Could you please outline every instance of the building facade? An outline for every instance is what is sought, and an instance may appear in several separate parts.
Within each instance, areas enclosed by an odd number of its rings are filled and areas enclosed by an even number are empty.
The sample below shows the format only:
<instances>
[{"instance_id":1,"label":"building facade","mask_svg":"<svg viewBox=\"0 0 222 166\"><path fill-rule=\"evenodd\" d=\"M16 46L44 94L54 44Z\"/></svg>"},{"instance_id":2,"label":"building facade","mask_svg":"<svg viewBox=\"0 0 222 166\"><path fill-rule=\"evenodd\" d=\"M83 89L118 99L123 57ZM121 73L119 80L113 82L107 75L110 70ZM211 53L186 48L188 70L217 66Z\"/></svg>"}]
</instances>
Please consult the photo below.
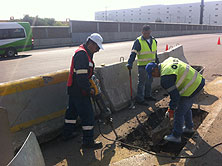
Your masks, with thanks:
<instances>
[{"instance_id":1,"label":"building facade","mask_svg":"<svg viewBox=\"0 0 222 166\"><path fill-rule=\"evenodd\" d=\"M200 16L200 3L191 3L187 4L164 5L141 6L140 8L135 8L116 10L110 10L100 11L95 13L95 20L105 21L126 22L153 22L176 23L180 23L199 24ZM222 25L222 1L215 1L211 2L204 2L203 24L216 25Z\"/></svg>"}]
</instances>

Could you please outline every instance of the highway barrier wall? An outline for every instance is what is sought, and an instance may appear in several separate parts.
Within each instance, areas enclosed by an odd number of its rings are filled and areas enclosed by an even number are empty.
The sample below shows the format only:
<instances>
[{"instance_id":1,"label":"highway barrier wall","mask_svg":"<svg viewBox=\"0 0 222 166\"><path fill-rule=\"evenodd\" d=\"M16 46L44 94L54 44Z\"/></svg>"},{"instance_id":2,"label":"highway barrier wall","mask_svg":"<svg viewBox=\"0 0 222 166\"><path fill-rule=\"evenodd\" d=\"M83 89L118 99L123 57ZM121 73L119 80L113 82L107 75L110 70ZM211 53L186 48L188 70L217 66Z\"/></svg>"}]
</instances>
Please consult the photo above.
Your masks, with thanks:
<instances>
[{"instance_id":1,"label":"highway barrier wall","mask_svg":"<svg viewBox=\"0 0 222 166\"><path fill-rule=\"evenodd\" d=\"M57 72L29 78L12 82L4 83L0 84L0 106L5 107L8 112L9 123L10 129L13 134L13 144L16 148L23 143L30 131L33 131L37 137L44 136L38 141L43 142L49 139L46 135L55 131L61 131L64 122L64 115L68 101L68 97L66 91L66 86L69 70L57 71ZM95 72L100 81L101 86L104 96L111 107L112 111L118 111L128 106L130 99L129 73L126 67L126 61L101 67L97 67ZM184 55L182 46L179 45L165 52L157 54L161 62L165 59L171 56L176 57L186 62ZM132 72L133 86L133 95L135 98L137 85L137 67L135 61ZM159 79L154 79L153 89L159 87ZM51 134L52 137L58 136L55 134Z\"/></svg>"},{"instance_id":2,"label":"highway barrier wall","mask_svg":"<svg viewBox=\"0 0 222 166\"><path fill-rule=\"evenodd\" d=\"M59 71L54 73L37 76L17 81L4 83L0 84L0 105L5 108L8 112L9 123L10 129L13 134L13 142L16 147L24 142L24 137L25 139L31 130L38 136L44 135L50 132L55 129L57 129L63 125L63 122L61 116L63 116L66 108L68 97L66 94L66 83L68 76L68 70L63 71Z\"/></svg>"},{"instance_id":3,"label":"highway barrier wall","mask_svg":"<svg viewBox=\"0 0 222 166\"><path fill-rule=\"evenodd\" d=\"M79 44L83 42L85 42L86 39L91 33L96 32L100 33L104 39L104 42L116 42L134 40L140 35L141 35L142 28L144 24L149 24L151 27L152 31L152 35L156 37L165 37L185 35L198 34L215 33L222 32L222 26L201 25L191 24L168 23L137 23L117 22L113 22L91 21L70 21L70 26L72 37L72 42L75 44Z\"/></svg>"},{"instance_id":4,"label":"highway barrier wall","mask_svg":"<svg viewBox=\"0 0 222 166\"><path fill-rule=\"evenodd\" d=\"M101 34L104 38L104 42L114 42L135 40L141 33L142 26L145 24L150 24L152 31L152 35L156 37L165 37L185 35L199 34L216 33L222 33L222 26L210 25L187 24L173 23L140 23L118 22L113 22L91 21L78 21L72 20L70 22L70 26L57 27L48 26L44 26L40 27L34 26L32 27L34 42L34 48L41 48L52 47L77 45L81 43L85 42L86 38L92 33L96 32Z\"/></svg>"},{"instance_id":5,"label":"highway barrier wall","mask_svg":"<svg viewBox=\"0 0 222 166\"><path fill-rule=\"evenodd\" d=\"M32 26L32 29L34 41L34 48L40 48L55 47L64 46L68 46L72 45L72 41L71 37L70 28L69 26Z\"/></svg>"}]
</instances>

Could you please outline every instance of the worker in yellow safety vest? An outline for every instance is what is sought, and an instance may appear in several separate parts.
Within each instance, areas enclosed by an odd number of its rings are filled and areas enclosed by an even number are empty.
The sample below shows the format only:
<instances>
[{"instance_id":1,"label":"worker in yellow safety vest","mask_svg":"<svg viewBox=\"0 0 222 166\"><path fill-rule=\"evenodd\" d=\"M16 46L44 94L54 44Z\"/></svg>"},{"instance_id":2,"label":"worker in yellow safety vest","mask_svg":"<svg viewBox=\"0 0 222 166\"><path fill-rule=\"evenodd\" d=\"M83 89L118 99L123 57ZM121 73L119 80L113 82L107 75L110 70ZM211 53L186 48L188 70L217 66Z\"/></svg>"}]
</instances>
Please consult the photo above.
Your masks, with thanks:
<instances>
[{"instance_id":1,"label":"worker in yellow safety vest","mask_svg":"<svg viewBox=\"0 0 222 166\"><path fill-rule=\"evenodd\" d=\"M146 66L146 70L148 74L148 77L161 77L161 86L166 89L170 96L170 100L169 107L166 113L166 116L174 120L173 130L171 135L166 135L164 138L165 140L178 143L181 142L181 137L182 133L193 133L194 131L193 127L192 114L191 108L197 95L203 88L205 84L205 80L202 75L189 65L185 63L177 58L170 57L159 64L154 63L150 63Z\"/></svg>"},{"instance_id":2,"label":"worker in yellow safety vest","mask_svg":"<svg viewBox=\"0 0 222 166\"><path fill-rule=\"evenodd\" d=\"M151 87L153 80L152 78L149 79L145 70L145 67L148 63L153 62L159 63L159 61L157 57L157 43L156 39L152 36L151 35L151 29L149 25L144 25L142 31L142 35L140 36L136 39L132 48L130 56L128 60L128 64L126 65L129 70L131 70L136 57L137 56L138 76L137 92L136 101L137 104L148 106L149 105L147 101L156 101L156 99L152 97L151 92Z\"/></svg>"}]
</instances>

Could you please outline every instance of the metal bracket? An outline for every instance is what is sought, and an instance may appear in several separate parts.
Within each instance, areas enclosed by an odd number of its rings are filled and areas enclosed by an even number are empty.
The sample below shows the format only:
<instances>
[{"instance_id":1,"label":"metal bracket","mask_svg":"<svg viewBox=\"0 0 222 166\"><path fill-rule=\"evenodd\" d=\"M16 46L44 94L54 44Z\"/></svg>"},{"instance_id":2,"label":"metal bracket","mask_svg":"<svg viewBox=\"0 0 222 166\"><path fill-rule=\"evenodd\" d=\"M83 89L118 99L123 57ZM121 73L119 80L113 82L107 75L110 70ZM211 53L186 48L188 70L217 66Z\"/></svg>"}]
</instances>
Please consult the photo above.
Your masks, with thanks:
<instances>
[{"instance_id":1,"label":"metal bracket","mask_svg":"<svg viewBox=\"0 0 222 166\"><path fill-rule=\"evenodd\" d=\"M120 57L120 61L121 63L121 59L123 63L124 61L124 57L122 57L124 56Z\"/></svg>"}]
</instances>

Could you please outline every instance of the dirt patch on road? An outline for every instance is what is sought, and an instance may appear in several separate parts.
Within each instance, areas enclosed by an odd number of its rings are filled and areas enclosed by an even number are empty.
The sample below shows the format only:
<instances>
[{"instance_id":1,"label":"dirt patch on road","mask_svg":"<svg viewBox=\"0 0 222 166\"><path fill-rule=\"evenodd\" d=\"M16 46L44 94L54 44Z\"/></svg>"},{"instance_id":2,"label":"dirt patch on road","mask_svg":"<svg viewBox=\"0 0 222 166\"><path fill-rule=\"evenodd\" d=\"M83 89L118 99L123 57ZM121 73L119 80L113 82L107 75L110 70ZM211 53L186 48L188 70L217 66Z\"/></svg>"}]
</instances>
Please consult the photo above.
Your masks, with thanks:
<instances>
[{"instance_id":1,"label":"dirt patch on road","mask_svg":"<svg viewBox=\"0 0 222 166\"><path fill-rule=\"evenodd\" d=\"M157 143L155 142L155 138L152 137L152 130L159 126L162 121L163 121L165 113L167 109L168 108L160 108L155 112L151 113L151 114L148 119L144 123L140 123L137 128L133 128L129 134L121 139L122 142L132 145L140 147L144 149L159 153L160 152L164 152L169 153L177 156L186 144L189 138L190 138L194 135L192 134L183 134L182 137L182 142L178 144L179 143L173 143L167 142L162 139ZM193 120L195 125L194 128L197 129L207 115L208 114L206 111L198 109L192 109L193 116ZM135 149L130 146L124 145L120 145L129 149ZM172 127L169 127L169 130L165 132L170 135Z\"/></svg>"}]
</instances>

